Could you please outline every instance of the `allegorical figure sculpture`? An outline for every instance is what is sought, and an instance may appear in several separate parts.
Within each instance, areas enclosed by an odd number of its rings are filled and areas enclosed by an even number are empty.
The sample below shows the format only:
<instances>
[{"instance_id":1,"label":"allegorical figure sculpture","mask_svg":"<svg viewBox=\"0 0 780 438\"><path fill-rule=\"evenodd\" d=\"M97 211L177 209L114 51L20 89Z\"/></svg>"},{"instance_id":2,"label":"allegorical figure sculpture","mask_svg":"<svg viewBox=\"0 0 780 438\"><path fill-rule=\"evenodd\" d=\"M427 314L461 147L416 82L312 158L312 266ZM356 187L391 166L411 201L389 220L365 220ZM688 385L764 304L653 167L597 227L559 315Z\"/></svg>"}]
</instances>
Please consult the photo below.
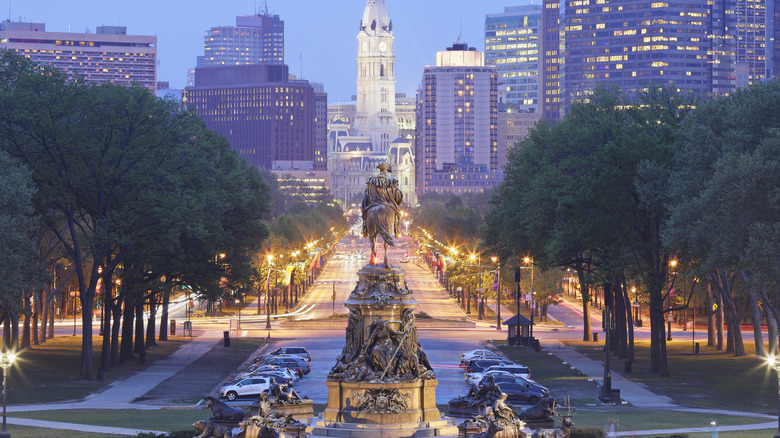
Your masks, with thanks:
<instances>
[{"instance_id":1,"label":"allegorical figure sculpture","mask_svg":"<svg viewBox=\"0 0 780 438\"><path fill-rule=\"evenodd\" d=\"M400 206L403 201L403 195L398 186L398 180L389 177L388 173L393 171L390 163L386 162L378 166L379 172L378 176L368 178L367 186L361 206L363 223L363 237L369 237L371 244L371 264L376 262L376 238L380 234L384 241L384 266L389 267L387 252L389 246L395 246L394 237L400 236Z\"/></svg>"}]
</instances>

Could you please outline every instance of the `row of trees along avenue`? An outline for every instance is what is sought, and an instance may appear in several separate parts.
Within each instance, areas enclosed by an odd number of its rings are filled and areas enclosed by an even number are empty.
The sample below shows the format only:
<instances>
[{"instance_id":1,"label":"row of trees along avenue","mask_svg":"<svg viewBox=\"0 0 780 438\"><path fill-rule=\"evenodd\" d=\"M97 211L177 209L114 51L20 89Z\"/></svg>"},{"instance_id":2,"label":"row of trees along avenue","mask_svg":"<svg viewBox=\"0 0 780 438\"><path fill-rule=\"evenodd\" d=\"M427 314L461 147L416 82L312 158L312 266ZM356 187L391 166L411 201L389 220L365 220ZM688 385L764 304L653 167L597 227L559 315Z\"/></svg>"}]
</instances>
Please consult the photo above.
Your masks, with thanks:
<instances>
[{"instance_id":1,"label":"row of trees along avenue","mask_svg":"<svg viewBox=\"0 0 780 438\"><path fill-rule=\"evenodd\" d=\"M669 313L689 309L691 302L704 303L710 324L709 345L723 349L723 320L729 330L725 349L744 356L741 322L749 314L755 331L758 355L766 354L761 338L762 320L769 326L769 350L777 353L778 281L780 248L780 84L777 80L736 91L731 96L698 101L668 88L653 86L630 98L616 89L597 88L586 102L574 104L566 118L554 125L540 123L510 154L505 180L494 196L483 236L483 244L506 260L530 254L543 267L564 267L576 272L583 298L584 340L589 340L591 331L587 301L594 287L603 288L605 305L614 310L616 353L631 360L633 342L631 297L649 309L651 329L651 372L668 377L665 324ZM628 292L636 286L636 297Z\"/></svg>"},{"instance_id":2,"label":"row of trees along avenue","mask_svg":"<svg viewBox=\"0 0 780 438\"><path fill-rule=\"evenodd\" d=\"M173 288L187 288L203 300L217 301L227 290L244 294L258 287L264 240L268 240L271 207L269 187L257 170L238 157L223 137L207 129L196 115L182 109L178 102L157 99L147 88L87 84L79 77L68 77L53 68L33 64L8 50L0 53L0 165L1 203L0 240L5 248L0 259L0 294L4 327L4 348L29 348L53 336L56 297L63 297L65 289L72 289L81 303L82 351L79 379L92 379L93 311L100 306L105 313L100 368L105 372L140 353L155 342L155 311L162 308L159 340L167 340L167 305ZM145 304L151 310L146 328L142 317ZM20 315L25 319L19 336Z\"/></svg>"}]
</instances>

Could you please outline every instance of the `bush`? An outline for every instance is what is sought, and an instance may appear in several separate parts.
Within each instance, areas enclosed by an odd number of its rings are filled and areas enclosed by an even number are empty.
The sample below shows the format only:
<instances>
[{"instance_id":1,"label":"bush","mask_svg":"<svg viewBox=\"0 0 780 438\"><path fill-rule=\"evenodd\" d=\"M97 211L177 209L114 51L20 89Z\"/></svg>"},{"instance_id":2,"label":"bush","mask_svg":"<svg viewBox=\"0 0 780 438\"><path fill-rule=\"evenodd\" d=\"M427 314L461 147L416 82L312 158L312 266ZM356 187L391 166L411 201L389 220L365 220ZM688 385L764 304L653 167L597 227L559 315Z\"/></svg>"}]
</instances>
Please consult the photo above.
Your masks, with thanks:
<instances>
[{"instance_id":1,"label":"bush","mask_svg":"<svg viewBox=\"0 0 780 438\"><path fill-rule=\"evenodd\" d=\"M416 314L416 318L419 319L432 319L434 318L425 312L421 311L420 312Z\"/></svg>"}]
</instances>

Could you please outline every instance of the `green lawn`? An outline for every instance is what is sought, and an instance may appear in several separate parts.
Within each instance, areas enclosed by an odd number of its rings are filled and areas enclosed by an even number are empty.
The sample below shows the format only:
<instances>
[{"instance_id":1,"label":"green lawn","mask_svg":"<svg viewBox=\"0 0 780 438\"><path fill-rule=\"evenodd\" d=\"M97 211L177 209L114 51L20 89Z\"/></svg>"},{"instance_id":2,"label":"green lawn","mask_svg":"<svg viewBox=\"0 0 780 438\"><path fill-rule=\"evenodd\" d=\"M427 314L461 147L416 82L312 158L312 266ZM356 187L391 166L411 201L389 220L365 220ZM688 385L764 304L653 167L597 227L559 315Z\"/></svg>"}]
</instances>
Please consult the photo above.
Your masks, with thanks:
<instances>
[{"instance_id":1,"label":"green lawn","mask_svg":"<svg viewBox=\"0 0 780 438\"><path fill-rule=\"evenodd\" d=\"M158 342L159 345L148 350L145 365L139 365L137 361L129 361L107 372L104 380L99 382L95 380L100 363L102 337L93 337L93 353L92 358L93 380L77 380L81 362L81 336L65 336L51 339L31 349L18 352L16 361L8 373L8 404L27 404L80 399L91 393L102 390L115 380L122 380L151 365L158 360L166 357L188 341L181 337L169 337L170 341Z\"/></svg>"},{"instance_id":2,"label":"green lawn","mask_svg":"<svg viewBox=\"0 0 780 438\"><path fill-rule=\"evenodd\" d=\"M679 405L706 408L730 409L770 414L776 414L778 405L777 380L775 372L754 356L754 343L744 343L749 356L736 357L732 354L706 347L706 340L701 342L700 355L691 354L691 339L667 341L668 361L671 377L664 378L648 374L650 341L639 341L635 343L636 361L633 365L633 374L623 376L646 385L652 392L669 396ZM603 343L598 344L580 341L566 341L579 351L595 360L603 361ZM615 361L621 366L615 371L622 372L622 361Z\"/></svg>"},{"instance_id":3,"label":"green lawn","mask_svg":"<svg viewBox=\"0 0 780 438\"><path fill-rule=\"evenodd\" d=\"M200 420L207 420L211 415L211 411L207 409L170 409L148 410L96 410L57 410L14 413L9 417L36 419L41 420L124 428L166 431L190 429L193 422Z\"/></svg>"},{"instance_id":4,"label":"green lawn","mask_svg":"<svg viewBox=\"0 0 780 438\"><path fill-rule=\"evenodd\" d=\"M619 431L706 427L715 419L721 426L764 423L770 421L760 418L703 414L674 411L652 410L625 405L601 405L598 400L598 385L561 362L558 358L544 351L538 352L524 348L510 347L503 341L492 341L508 358L530 367L533 379L550 389L552 393L561 403L568 395L571 405L577 409L573 420L577 429L601 429L608 423L617 421ZM676 394L685 392L674 385L690 388L685 379L698 381L700 385L714 385L714 387L699 388L697 393L705 395L718 392L718 387L733 391L728 394L717 394L717 402L710 402L706 407L761 412L773 414L777 399L776 384L770 382L770 388L775 405L766 406L759 404L763 409L748 409L743 402L752 391L757 391L761 383L756 381L748 388L739 388L740 383L722 382L733 379L734 367L755 364L755 359L735 358L724 355L713 355L707 360L701 356L692 358L681 351L674 350L677 354L670 358L670 365L680 369L668 384L655 382L656 388L650 388L660 394ZM575 342L578 349L596 360L603 358L603 351L595 343ZM748 431L736 433L721 432L720 437L767 437L775 433L766 431ZM660 380L646 375L646 370L635 364L635 376L642 372L644 381ZM689 364L685 368L684 359L706 362ZM706 379L697 376L701 373L708 374ZM749 379L737 379L743 384ZM734 406L734 400L739 400L739 406ZM689 399L701 400L701 396Z\"/></svg>"},{"instance_id":5,"label":"green lawn","mask_svg":"<svg viewBox=\"0 0 780 438\"><path fill-rule=\"evenodd\" d=\"M6 428L13 438L116 438L118 435L113 435L97 433L90 433L64 430L54 429L39 428L23 426L10 425Z\"/></svg>"}]
</instances>

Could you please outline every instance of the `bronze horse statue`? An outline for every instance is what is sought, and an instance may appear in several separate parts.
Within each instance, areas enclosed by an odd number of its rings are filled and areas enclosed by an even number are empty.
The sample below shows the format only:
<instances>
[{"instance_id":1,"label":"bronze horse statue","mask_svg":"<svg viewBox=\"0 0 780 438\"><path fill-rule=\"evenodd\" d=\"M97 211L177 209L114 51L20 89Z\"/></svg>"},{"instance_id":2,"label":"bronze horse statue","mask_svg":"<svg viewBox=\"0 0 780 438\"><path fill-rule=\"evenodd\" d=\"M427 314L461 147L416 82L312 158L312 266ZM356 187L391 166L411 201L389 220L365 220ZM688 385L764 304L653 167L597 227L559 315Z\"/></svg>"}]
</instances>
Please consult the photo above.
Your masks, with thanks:
<instances>
[{"instance_id":1,"label":"bronze horse statue","mask_svg":"<svg viewBox=\"0 0 780 438\"><path fill-rule=\"evenodd\" d=\"M371 263L376 265L377 257L377 252L376 245L377 237L381 236L383 240L384 256L384 266L389 268L388 253L388 246L394 246L393 231L395 228L395 214L391 207L384 205L378 205L368 209L366 220L366 226L368 235L371 245Z\"/></svg>"},{"instance_id":2,"label":"bronze horse statue","mask_svg":"<svg viewBox=\"0 0 780 438\"><path fill-rule=\"evenodd\" d=\"M369 238L371 245L371 264L376 264L377 251L376 246L377 236L381 236L384 242L384 266L389 269L388 252L388 246L395 246L394 239L399 223L399 208L404 196L398 187L398 181L387 176L388 172L393 172L390 164L386 162L378 166L380 172L378 176L368 178L366 191L361 206L363 221L363 235Z\"/></svg>"}]
</instances>

